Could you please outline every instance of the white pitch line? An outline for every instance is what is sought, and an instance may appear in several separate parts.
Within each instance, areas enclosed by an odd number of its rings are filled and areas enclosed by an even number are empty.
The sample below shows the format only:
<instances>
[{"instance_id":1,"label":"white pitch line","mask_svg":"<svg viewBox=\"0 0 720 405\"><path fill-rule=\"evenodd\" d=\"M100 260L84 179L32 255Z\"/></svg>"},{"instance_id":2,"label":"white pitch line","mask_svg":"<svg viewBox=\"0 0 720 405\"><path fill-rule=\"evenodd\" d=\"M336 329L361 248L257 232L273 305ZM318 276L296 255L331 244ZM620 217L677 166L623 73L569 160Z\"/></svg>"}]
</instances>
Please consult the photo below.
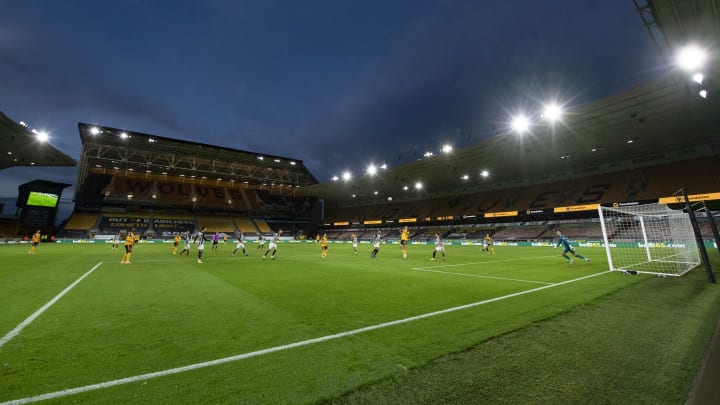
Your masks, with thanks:
<instances>
[{"instance_id":1,"label":"white pitch line","mask_svg":"<svg viewBox=\"0 0 720 405\"><path fill-rule=\"evenodd\" d=\"M471 277L485 278L503 280L522 282L529 283L545 284L549 285L554 283L547 282L526 280L522 279L518 279L501 277L489 276L472 274L451 272L441 271L437 270L433 270L422 268L412 268L412 270L418 271L438 273L455 275Z\"/></svg>"},{"instance_id":2,"label":"white pitch line","mask_svg":"<svg viewBox=\"0 0 720 405\"><path fill-rule=\"evenodd\" d=\"M514 293L473 303L401 319L311 339L223 358L155 372L68 389L44 394L32 397L28 397L0 403L0 405L18 405L42 401L126 384L161 377L223 364L260 356L281 351L328 341L419 320L474 307L499 301L575 282L600 275L610 273L610 270L578 278Z\"/></svg>"},{"instance_id":3,"label":"white pitch line","mask_svg":"<svg viewBox=\"0 0 720 405\"><path fill-rule=\"evenodd\" d=\"M44 312L54 304L62 297L79 283L86 277L99 267L104 262L99 262L92 268L70 285L30 316L8 333L4 337L0 339L0 348L16 336L26 327Z\"/></svg>"},{"instance_id":4,"label":"white pitch line","mask_svg":"<svg viewBox=\"0 0 720 405\"><path fill-rule=\"evenodd\" d=\"M439 265L430 267L419 267L422 269L432 269L448 267L453 267L473 265L480 264L497 263L513 261L519 261L539 259L545 258L549 258L559 256L557 255L551 255L549 256L529 257L523 258L507 259L488 261L477 262L473 262L454 264Z\"/></svg>"}]
</instances>

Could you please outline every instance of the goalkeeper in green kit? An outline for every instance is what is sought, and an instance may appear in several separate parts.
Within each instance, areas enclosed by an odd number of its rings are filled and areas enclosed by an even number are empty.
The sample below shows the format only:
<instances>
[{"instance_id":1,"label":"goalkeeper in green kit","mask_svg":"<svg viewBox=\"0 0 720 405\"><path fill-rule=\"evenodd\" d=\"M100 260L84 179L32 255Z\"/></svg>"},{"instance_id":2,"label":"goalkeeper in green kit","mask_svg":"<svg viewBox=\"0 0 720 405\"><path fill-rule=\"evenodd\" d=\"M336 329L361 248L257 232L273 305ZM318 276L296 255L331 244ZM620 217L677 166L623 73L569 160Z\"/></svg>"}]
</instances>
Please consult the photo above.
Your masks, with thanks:
<instances>
[{"instance_id":1,"label":"goalkeeper in green kit","mask_svg":"<svg viewBox=\"0 0 720 405\"><path fill-rule=\"evenodd\" d=\"M574 248L571 246L569 241L565 235L563 235L559 230L555 233L558 235L559 239L556 245L553 249L554 250L561 245L563 245L563 251L560 255L569 261L569 264L573 264L574 260L568 256L568 253L572 254L572 256L583 260L589 263L591 260L581 255L576 253Z\"/></svg>"}]
</instances>

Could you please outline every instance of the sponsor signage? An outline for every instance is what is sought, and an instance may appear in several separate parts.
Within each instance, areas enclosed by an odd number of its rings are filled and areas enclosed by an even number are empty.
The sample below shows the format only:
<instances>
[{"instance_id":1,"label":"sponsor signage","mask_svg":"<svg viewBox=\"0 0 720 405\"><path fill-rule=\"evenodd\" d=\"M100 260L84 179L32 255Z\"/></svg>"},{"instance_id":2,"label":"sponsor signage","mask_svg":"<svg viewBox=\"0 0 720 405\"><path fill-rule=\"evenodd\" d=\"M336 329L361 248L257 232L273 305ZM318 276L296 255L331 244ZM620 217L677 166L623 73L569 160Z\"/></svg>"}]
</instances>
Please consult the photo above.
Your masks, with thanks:
<instances>
[{"instance_id":1,"label":"sponsor signage","mask_svg":"<svg viewBox=\"0 0 720 405\"><path fill-rule=\"evenodd\" d=\"M689 202L694 202L706 200L720 200L720 192L713 193L701 194L688 195ZM668 197L659 198L658 203L663 204L671 204L684 203L684 196L672 196Z\"/></svg>"},{"instance_id":2,"label":"sponsor signage","mask_svg":"<svg viewBox=\"0 0 720 405\"><path fill-rule=\"evenodd\" d=\"M413 223L417 222L417 218L402 218L397 222L402 223Z\"/></svg>"},{"instance_id":3,"label":"sponsor signage","mask_svg":"<svg viewBox=\"0 0 720 405\"><path fill-rule=\"evenodd\" d=\"M554 213L558 213L573 212L582 211L597 210L600 204L588 204L584 205L579 205L559 207L554 208Z\"/></svg>"},{"instance_id":4,"label":"sponsor signage","mask_svg":"<svg viewBox=\"0 0 720 405\"><path fill-rule=\"evenodd\" d=\"M333 225L336 226L349 226L350 224L350 222L348 221L341 221L337 222L334 222Z\"/></svg>"},{"instance_id":5,"label":"sponsor signage","mask_svg":"<svg viewBox=\"0 0 720 405\"><path fill-rule=\"evenodd\" d=\"M382 224L382 220L366 220L362 222L364 223L362 224L369 225L377 225Z\"/></svg>"},{"instance_id":6,"label":"sponsor signage","mask_svg":"<svg viewBox=\"0 0 720 405\"><path fill-rule=\"evenodd\" d=\"M513 216L517 216L518 215L518 211L507 211L503 212L495 212L485 213L484 216L486 218L507 217Z\"/></svg>"}]
</instances>

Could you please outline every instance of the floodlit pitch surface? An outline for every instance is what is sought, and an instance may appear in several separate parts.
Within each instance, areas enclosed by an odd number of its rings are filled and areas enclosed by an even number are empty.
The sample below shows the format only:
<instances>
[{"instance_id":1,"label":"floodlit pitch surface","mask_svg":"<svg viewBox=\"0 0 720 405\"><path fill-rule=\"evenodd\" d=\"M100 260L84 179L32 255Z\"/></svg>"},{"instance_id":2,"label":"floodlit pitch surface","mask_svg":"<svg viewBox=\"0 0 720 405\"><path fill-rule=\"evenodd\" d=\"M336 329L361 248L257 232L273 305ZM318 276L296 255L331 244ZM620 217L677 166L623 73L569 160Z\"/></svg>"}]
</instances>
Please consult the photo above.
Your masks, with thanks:
<instances>
[{"instance_id":1,"label":"floodlit pitch surface","mask_svg":"<svg viewBox=\"0 0 720 405\"><path fill-rule=\"evenodd\" d=\"M558 357L576 351L578 359L598 357L601 371L627 383L627 388L597 386L598 375L587 376L588 370L573 370L574 364L556 364L551 357L534 364L519 364L510 375L487 375L480 386L496 391L469 392L458 401L499 399L507 401L568 399L562 391L542 383L543 392L531 393L526 385L540 374L577 377L570 399L582 402L608 392L638 392L627 379L642 373L648 392L658 392L661 399L684 400L717 315L718 289L707 289L698 270L679 280L608 273L604 249L583 248L578 250L593 260L590 265L578 259L572 266L549 248L496 247L496 255L481 254L479 247L447 246L447 261L430 261L432 246L410 245L408 259L402 259L398 245L383 245L376 259L369 258L370 245L363 244L356 255L349 244L331 244L327 259L321 259L319 245L282 243L275 260L263 260L255 244L248 243L248 256L230 256L234 244L228 243L213 252L208 244L202 264L197 263L195 247L189 257L172 255L168 244L140 244L132 255L132 265L120 265L122 253L106 244L41 244L36 255L26 255L27 245L0 247L0 403L16 400L20 403L49 399L57 402L108 403L312 403L326 400L376 402L399 389L391 385L383 395L383 383L405 377L412 393L389 401L423 402L433 397L422 390L444 391L425 382L439 360L479 350L491 358L495 348L487 342L533 339L515 349L517 356L537 354L534 342L544 336L554 343L553 334L575 336L572 346L555 348ZM647 339L665 353L644 356L671 364L660 379L647 379L649 363L624 361L620 369L614 365L636 347L644 347ZM648 300L647 328L662 328L657 337L635 335L642 322L627 315L627 307ZM499 357L484 365L459 359L453 369L465 373L476 369L491 370L513 361ZM661 311L663 306L678 313L684 329L676 333ZM618 322L609 332L597 321L604 317ZM369 398L363 393L376 384L379 391ZM650 297L658 288L667 289L660 297ZM611 345L594 354L598 342ZM516 390L530 397L507 396ZM641 313L646 306L637 304L634 313ZM564 322L561 332L551 322ZM595 316L587 308L601 308ZM695 297L688 305L685 293Z\"/></svg>"}]
</instances>

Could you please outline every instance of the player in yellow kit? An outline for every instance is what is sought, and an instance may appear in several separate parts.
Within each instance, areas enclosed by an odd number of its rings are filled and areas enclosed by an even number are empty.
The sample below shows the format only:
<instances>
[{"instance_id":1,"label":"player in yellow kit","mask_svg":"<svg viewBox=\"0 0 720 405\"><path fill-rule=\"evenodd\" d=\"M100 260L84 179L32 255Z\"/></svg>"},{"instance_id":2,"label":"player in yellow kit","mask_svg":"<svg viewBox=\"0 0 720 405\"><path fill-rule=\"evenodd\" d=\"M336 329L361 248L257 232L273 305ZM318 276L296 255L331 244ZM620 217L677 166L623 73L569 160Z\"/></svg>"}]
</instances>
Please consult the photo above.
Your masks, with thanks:
<instances>
[{"instance_id":1,"label":"player in yellow kit","mask_svg":"<svg viewBox=\"0 0 720 405\"><path fill-rule=\"evenodd\" d=\"M176 234L174 238L172 254L175 255L176 255L177 248L182 239L181 235L179 233L177 234Z\"/></svg>"},{"instance_id":2,"label":"player in yellow kit","mask_svg":"<svg viewBox=\"0 0 720 405\"><path fill-rule=\"evenodd\" d=\"M487 235L483 238L483 247L482 252L489 253L493 255L495 254L495 250L493 246L493 240L489 234L485 234Z\"/></svg>"},{"instance_id":3,"label":"player in yellow kit","mask_svg":"<svg viewBox=\"0 0 720 405\"><path fill-rule=\"evenodd\" d=\"M127 233L125 240L125 244L124 244L126 252L123 256L122 260L119 264L131 264L130 260L132 253L133 246L135 242L134 228L130 228L130 229Z\"/></svg>"},{"instance_id":4,"label":"player in yellow kit","mask_svg":"<svg viewBox=\"0 0 720 405\"><path fill-rule=\"evenodd\" d=\"M320 241L321 249L321 257L324 258L327 256L328 248L328 241L326 233L325 235L324 233Z\"/></svg>"},{"instance_id":5,"label":"player in yellow kit","mask_svg":"<svg viewBox=\"0 0 720 405\"><path fill-rule=\"evenodd\" d=\"M40 242L41 236L41 232L39 229L32 235L31 242L31 247L29 251L28 250L28 254L36 254L36 248Z\"/></svg>"},{"instance_id":6,"label":"player in yellow kit","mask_svg":"<svg viewBox=\"0 0 720 405\"><path fill-rule=\"evenodd\" d=\"M407 226L406 226L400 231L401 235L400 241L402 256L403 254L403 259L407 258L407 246L409 239L409 231Z\"/></svg>"}]
</instances>

